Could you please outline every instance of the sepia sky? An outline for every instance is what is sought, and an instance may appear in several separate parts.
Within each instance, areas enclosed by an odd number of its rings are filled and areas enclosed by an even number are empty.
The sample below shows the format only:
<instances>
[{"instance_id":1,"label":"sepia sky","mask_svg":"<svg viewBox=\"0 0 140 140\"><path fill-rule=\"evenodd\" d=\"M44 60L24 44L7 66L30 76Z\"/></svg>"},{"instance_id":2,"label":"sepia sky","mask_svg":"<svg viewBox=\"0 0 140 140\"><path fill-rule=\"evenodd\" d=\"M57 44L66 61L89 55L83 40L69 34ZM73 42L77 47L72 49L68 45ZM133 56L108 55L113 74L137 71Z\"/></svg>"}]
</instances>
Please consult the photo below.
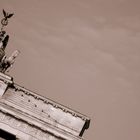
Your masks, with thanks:
<instances>
[{"instance_id":1,"label":"sepia sky","mask_svg":"<svg viewBox=\"0 0 140 140\"><path fill-rule=\"evenodd\" d=\"M44 96L54 100L62 104L78 111L90 117L91 119L91 124L89 129L85 132L84 136L85 140L140 140L140 53L140 0L29 0L0 0L1 13L0 18L3 18L2 11L3 7L7 12L13 12L16 14L9 20L9 24L6 30L10 36L10 40L6 50L8 56L16 49L20 50L21 52L9 74L14 77L14 80L19 84Z\"/></svg>"}]
</instances>

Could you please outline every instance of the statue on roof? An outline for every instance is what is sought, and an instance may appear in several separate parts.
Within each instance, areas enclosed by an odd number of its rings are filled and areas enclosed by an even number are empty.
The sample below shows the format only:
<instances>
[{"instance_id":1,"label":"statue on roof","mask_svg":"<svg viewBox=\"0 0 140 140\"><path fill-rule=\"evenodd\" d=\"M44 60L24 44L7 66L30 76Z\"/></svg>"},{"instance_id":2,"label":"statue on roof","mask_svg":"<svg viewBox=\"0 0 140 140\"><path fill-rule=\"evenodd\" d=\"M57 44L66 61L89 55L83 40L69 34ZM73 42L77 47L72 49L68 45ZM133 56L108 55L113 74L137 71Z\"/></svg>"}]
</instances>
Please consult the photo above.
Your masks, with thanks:
<instances>
[{"instance_id":1,"label":"statue on roof","mask_svg":"<svg viewBox=\"0 0 140 140\"><path fill-rule=\"evenodd\" d=\"M9 40L9 36L4 29L4 27L8 25L8 19L12 17L14 15L13 13L11 14L7 13L3 8L3 15L4 17L1 21L2 26L0 32L0 72L4 72L3 73L7 71L8 72L9 70L7 69L10 69L13 65L14 61L15 63L15 58L17 57L20 52L21 51L15 50L9 58L6 57L5 50Z\"/></svg>"}]
</instances>

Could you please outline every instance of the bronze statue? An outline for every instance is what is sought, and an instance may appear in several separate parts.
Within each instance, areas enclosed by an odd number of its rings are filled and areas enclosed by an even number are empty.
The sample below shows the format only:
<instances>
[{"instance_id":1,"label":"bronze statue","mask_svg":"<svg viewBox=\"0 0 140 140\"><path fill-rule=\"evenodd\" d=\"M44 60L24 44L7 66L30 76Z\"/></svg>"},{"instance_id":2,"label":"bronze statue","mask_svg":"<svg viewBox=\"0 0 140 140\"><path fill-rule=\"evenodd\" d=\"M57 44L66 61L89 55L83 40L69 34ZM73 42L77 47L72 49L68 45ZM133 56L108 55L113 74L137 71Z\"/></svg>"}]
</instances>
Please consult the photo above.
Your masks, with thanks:
<instances>
[{"instance_id":1,"label":"bronze statue","mask_svg":"<svg viewBox=\"0 0 140 140\"><path fill-rule=\"evenodd\" d=\"M13 13L11 14L7 13L3 8L3 12L4 18L1 20L2 28L5 26L7 26L8 22L8 18L11 18L14 14Z\"/></svg>"},{"instance_id":2,"label":"bronze statue","mask_svg":"<svg viewBox=\"0 0 140 140\"><path fill-rule=\"evenodd\" d=\"M0 72L4 72L3 73L7 71L7 72L10 70L8 70L11 66L12 68L13 63L15 62L15 58L17 57L20 52L21 51L15 50L9 58L7 58L5 54L5 50L9 40L9 35L6 35L6 31L3 30L6 25L7 27L8 21L8 19L12 17L14 14L11 14L7 13L3 8L3 13L4 17L1 21L2 27L1 26L0 37Z\"/></svg>"}]
</instances>

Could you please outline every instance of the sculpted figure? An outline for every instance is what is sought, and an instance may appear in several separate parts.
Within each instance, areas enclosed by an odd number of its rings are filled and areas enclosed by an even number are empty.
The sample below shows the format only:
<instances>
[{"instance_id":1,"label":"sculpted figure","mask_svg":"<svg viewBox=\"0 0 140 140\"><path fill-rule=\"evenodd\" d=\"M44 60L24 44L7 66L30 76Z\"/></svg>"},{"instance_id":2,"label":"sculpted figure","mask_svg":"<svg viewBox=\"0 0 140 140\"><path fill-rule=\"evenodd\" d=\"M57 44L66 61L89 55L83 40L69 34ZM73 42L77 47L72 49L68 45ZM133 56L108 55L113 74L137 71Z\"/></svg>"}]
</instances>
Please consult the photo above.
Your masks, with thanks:
<instances>
[{"instance_id":1,"label":"sculpted figure","mask_svg":"<svg viewBox=\"0 0 140 140\"><path fill-rule=\"evenodd\" d=\"M7 71L9 71L9 70L13 65L15 61L15 59L18 55L20 52L21 51L15 50L9 58L7 58L5 54L5 50L9 40L9 35L6 35L6 33L3 29L6 25L7 27L8 21L8 19L12 17L14 14L10 14L6 12L5 11L4 9L3 12L4 17L1 21L2 27L0 33L0 72L4 72L3 73Z\"/></svg>"}]
</instances>

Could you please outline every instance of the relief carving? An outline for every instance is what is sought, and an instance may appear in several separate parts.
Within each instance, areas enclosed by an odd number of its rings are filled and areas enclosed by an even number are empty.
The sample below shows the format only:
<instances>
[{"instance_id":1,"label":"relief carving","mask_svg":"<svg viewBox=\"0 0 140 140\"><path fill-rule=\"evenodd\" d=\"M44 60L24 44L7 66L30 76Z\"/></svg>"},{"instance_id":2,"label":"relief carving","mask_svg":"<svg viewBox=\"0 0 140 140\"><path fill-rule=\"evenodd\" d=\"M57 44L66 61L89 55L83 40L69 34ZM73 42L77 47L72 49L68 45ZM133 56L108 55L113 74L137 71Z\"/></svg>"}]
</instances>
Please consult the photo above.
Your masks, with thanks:
<instances>
[{"instance_id":1,"label":"relief carving","mask_svg":"<svg viewBox=\"0 0 140 140\"><path fill-rule=\"evenodd\" d=\"M37 132L37 129L33 127L30 126L28 129L28 133L31 133L29 134L35 136Z\"/></svg>"},{"instance_id":2,"label":"relief carving","mask_svg":"<svg viewBox=\"0 0 140 140\"><path fill-rule=\"evenodd\" d=\"M19 126L18 128L23 131L25 132L26 130L27 132L28 126L27 124L22 122Z\"/></svg>"},{"instance_id":3,"label":"relief carving","mask_svg":"<svg viewBox=\"0 0 140 140\"><path fill-rule=\"evenodd\" d=\"M44 140L58 140L58 139L48 133L44 132L43 131L36 128L37 127L30 126L32 125L25 123L27 122L24 122L21 120L15 118L7 114L5 114L2 112L0 112L0 122L4 123L12 127L13 128L14 128L23 132L39 139Z\"/></svg>"},{"instance_id":4,"label":"relief carving","mask_svg":"<svg viewBox=\"0 0 140 140\"><path fill-rule=\"evenodd\" d=\"M12 117L8 116L5 115L2 121L6 122L4 123L9 123L11 118Z\"/></svg>"},{"instance_id":5,"label":"relief carving","mask_svg":"<svg viewBox=\"0 0 140 140\"><path fill-rule=\"evenodd\" d=\"M2 121L5 115L1 112L0 113L0 121Z\"/></svg>"}]
</instances>

